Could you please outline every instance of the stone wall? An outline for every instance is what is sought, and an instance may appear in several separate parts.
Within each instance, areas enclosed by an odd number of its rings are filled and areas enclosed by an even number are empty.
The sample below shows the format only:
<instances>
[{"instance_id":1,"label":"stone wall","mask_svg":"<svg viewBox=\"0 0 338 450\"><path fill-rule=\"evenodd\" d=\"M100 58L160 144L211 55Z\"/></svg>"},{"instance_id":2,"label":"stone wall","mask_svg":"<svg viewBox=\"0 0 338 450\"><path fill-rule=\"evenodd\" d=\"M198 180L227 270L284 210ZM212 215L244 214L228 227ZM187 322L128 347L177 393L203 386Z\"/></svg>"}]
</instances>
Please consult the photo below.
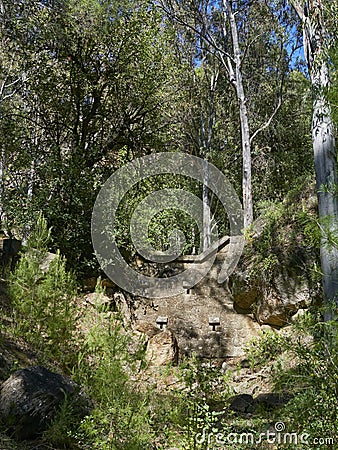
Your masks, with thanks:
<instances>
[{"instance_id":1,"label":"stone wall","mask_svg":"<svg viewBox=\"0 0 338 450\"><path fill-rule=\"evenodd\" d=\"M199 357L212 358L220 358L242 356L244 347L253 337L258 335L260 328L250 315L238 314L233 307L233 298L226 284L218 284L217 275L226 254L226 246L218 254L211 270L205 278L191 289L180 295L156 299L140 299L134 314L137 323L145 322L156 326L161 329L168 328L175 334L179 346L180 354L190 354L194 351ZM190 256L175 262L185 271L193 261Z\"/></svg>"}]
</instances>

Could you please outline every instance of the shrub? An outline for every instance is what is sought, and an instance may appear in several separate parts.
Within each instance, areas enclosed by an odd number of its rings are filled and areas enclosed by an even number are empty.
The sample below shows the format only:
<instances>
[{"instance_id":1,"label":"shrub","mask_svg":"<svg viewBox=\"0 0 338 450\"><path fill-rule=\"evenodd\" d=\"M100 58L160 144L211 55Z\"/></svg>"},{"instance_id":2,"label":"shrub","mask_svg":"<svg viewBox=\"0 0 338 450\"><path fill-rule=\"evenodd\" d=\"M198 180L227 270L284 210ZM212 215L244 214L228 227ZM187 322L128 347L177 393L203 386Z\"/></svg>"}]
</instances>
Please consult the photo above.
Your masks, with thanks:
<instances>
[{"instance_id":1,"label":"shrub","mask_svg":"<svg viewBox=\"0 0 338 450\"><path fill-rule=\"evenodd\" d=\"M318 311L313 311L306 314L298 320L296 324L291 326L288 333L281 334L265 333L262 338L254 341L249 351L249 356L254 363L265 364L269 361L275 361L272 373L272 379L277 390L286 390L293 394L293 398L278 412L279 416L287 425L286 432L298 433L298 435L305 433L309 435L308 439L309 443L316 442L316 439L336 438L336 432L338 425L338 325L337 321L327 322L322 321L322 313ZM310 448L323 448L323 446L314 446ZM282 448L290 448L286 446Z\"/></svg>"},{"instance_id":2,"label":"shrub","mask_svg":"<svg viewBox=\"0 0 338 450\"><path fill-rule=\"evenodd\" d=\"M150 448L154 437L151 427L151 408L146 389L142 389L137 379L131 379L131 375L136 378L143 356L142 345L131 341L131 337L123 327L118 313L113 313L102 310L97 310L94 322L92 314L88 312L88 323L85 327L87 331L79 353L77 366L74 370L73 378L83 386L89 393L94 402L94 410L81 423L73 434L82 449L98 449L102 450L119 449L133 450Z\"/></svg>"},{"instance_id":3,"label":"shrub","mask_svg":"<svg viewBox=\"0 0 338 450\"><path fill-rule=\"evenodd\" d=\"M197 437L208 436L210 432L216 434L224 430L224 426L223 419L230 416L227 410L226 402L232 393L229 384L229 380L230 372L224 375L211 361L205 362L198 359L194 355L182 363L180 368L181 376L181 381L184 388L175 394L175 404L179 406L176 416L176 421L175 425L178 435L173 440L173 444L185 450L207 449L209 445L208 441Z\"/></svg>"},{"instance_id":4,"label":"shrub","mask_svg":"<svg viewBox=\"0 0 338 450\"><path fill-rule=\"evenodd\" d=\"M28 241L27 246L9 280L9 291L12 301L15 332L40 349L45 350L46 354L63 359L70 341L75 325L73 302L76 295L76 284L73 275L66 270L66 261L58 251L47 270L42 270L42 264L45 260L50 239L50 234L45 219L40 215L35 229Z\"/></svg>"}]
</instances>

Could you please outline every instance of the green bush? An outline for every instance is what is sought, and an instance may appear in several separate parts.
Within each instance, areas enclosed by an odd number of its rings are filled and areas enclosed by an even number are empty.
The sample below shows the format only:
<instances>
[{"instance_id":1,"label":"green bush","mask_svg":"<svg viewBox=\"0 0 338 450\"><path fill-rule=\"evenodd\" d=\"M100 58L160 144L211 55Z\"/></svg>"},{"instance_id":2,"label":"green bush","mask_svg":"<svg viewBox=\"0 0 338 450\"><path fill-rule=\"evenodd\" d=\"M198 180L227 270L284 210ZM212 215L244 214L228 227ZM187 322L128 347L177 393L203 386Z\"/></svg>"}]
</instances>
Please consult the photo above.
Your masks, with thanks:
<instances>
[{"instance_id":1,"label":"green bush","mask_svg":"<svg viewBox=\"0 0 338 450\"><path fill-rule=\"evenodd\" d=\"M338 418L338 325L337 321L327 322L322 322L322 312L314 311L306 314L298 320L296 324L291 326L288 332L283 334L268 333L263 335L262 338L254 341L249 351L249 356L255 364L266 364L273 361L272 380L277 390L291 393L293 397L278 413L278 418L283 420L287 427L286 431L301 434L306 433L310 443L319 438L337 438ZM311 448L325 448L321 446L311 446ZM286 446L282 448L290 448Z\"/></svg>"},{"instance_id":2,"label":"green bush","mask_svg":"<svg viewBox=\"0 0 338 450\"><path fill-rule=\"evenodd\" d=\"M62 361L68 350L69 344L75 326L74 301L77 292L75 280L72 274L66 270L66 261L58 252L45 270L42 266L46 258L50 234L45 219L40 215L36 227L28 241L27 246L9 280L9 292L12 302L15 332L40 349L44 350L46 354L54 357L59 356Z\"/></svg>"},{"instance_id":3,"label":"green bush","mask_svg":"<svg viewBox=\"0 0 338 450\"><path fill-rule=\"evenodd\" d=\"M296 431L309 434L311 439L329 437L336 438L338 426L338 325L336 321L328 322L317 321L316 316L308 315L297 325L297 334L303 337L293 344L289 343L289 349L298 360L298 364L296 368L280 374L279 384L293 384L296 394L295 398L285 407L284 412L288 418L291 427Z\"/></svg>"},{"instance_id":4,"label":"green bush","mask_svg":"<svg viewBox=\"0 0 338 450\"><path fill-rule=\"evenodd\" d=\"M321 227L317 218L317 206L314 186L307 180L288 194L282 202L270 201L259 202L257 206L259 217L257 224L257 235L253 226L247 231L246 236L248 244L243 265L248 268L249 276L252 282L259 281L266 285L273 283L275 276L282 271L307 278L312 288L316 289L321 278L318 268L320 264L319 252L321 237ZM334 236L328 236L327 240L334 241Z\"/></svg>"},{"instance_id":5,"label":"green bush","mask_svg":"<svg viewBox=\"0 0 338 450\"><path fill-rule=\"evenodd\" d=\"M73 434L82 449L98 449L102 450L119 449L128 449L133 450L150 448L154 437L151 427L151 408L146 389L142 390L140 384L134 379L143 360L144 352L142 343L132 343L129 333L124 330L118 313L97 310L97 314L94 323L92 317L88 318L87 332L79 354L77 367L74 369L73 378L83 386L89 393L94 402L94 408L90 415L84 419Z\"/></svg>"},{"instance_id":6,"label":"green bush","mask_svg":"<svg viewBox=\"0 0 338 450\"><path fill-rule=\"evenodd\" d=\"M264 365L275 359L279 355L285 350L286 345L286 341L284 337L272 331L269 331L262 333L260 337L254 338L246 348L247 356L249 360L251 368Z\"/></svg>"},{"instance_id":7,"label":"green bush","mask_svg":"<svg viewBox=\"0 0 338 450\"><path fill-rule=\"evenodd\" d=\"M180 377L183 388L181 391L175 393L176 417L172 417L173 424L177 432L176 438L172 437L172 445L187 450L203 450L208 448L208 440L198 439L196 438L212 433L216 434L224 430L223 418L229 418L229 414L226 402L232 394L229 383L229 377L231 372L224 374L210 361L201 361L194 355L183 362L180 367Z\"/></svg>"}]
</instances>

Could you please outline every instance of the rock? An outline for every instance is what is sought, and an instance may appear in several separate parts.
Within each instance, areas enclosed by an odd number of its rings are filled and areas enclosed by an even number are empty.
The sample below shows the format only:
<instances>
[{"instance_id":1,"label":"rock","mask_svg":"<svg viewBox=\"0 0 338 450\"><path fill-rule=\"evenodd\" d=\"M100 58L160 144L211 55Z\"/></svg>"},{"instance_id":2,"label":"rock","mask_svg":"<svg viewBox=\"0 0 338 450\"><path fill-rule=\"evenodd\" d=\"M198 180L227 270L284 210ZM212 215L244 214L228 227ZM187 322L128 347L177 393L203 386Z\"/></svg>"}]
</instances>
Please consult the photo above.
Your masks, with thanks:
<instances>
[{"instance_id":1,"label":"rock","mask_svg":"<svg viewBox=\"0 0 338 450\"><path fill-rule=\"evenodd\" d=\"M268 409L272 409L283 406L291 399L291 396L287 394L273 393L260 393L254 400L254 404L257 405L263 406Z\"/></svg>"},{"instance_id":2,"label":"rock","mask_svg":"<svg viewBox=\"0 0 338 450\"><path fill-rule=\"evenodd\" d=\"M269 410L277 408L285 405L291 398L290 394L268 393L263 393L259 394L254 398L249 394L244 394L242 393L232 397L230 407L231 410L241 413L246 413L255 411L258 406L262 406Z\"/></svg>"},{"instance_id":3,"label":"rock","mask_svg":"<svg viewBox=\"0 0 338 450\"><path fill-rule=\"evenodd\" d=\"M58 254L48 252L47 253L44 257L40 263L40 269L43 271L41 272L47 273L53 260L59 256Z\"/></svg>"},{"instance_id":4,"label":"rock","mask_svg":"<svg viewBox=\"0 0 338 450\"><path fill-rule=\"evenodd\" d=\"M231 290L234 300L234 306L235 310L239 313L250 313L252 305L258 302L262 297L262 293L259 287L254 285L248 281L244 273L238 272L234 278L232 283Z\"/></svg>"},{"instance_id":5,"label":"rock","mask_svg":"<svg viewBox=\"0 0 338 450\"><path fill-rule=\"evenodd\" d=\"M259 324L269 325L275 327L281 327L290 323L291 317L300 309L306 308L310 305L314 295L306 280L299 277L284 273L280 273L274 277L273 283L270 284L268 289L261 287L255 282L248 283L245 273L238 272L234 277L232 285L232 290L235 310L240 313L248 313L252 305L256 304L255 313L255 317Z\"/></svg>"},{"instance_id":6,"label":"rock","mask_svg":"<svg viewBox=\"0 0 338 450\"><path fill-rule=\"evenodd\" d=\"M105 310L103 311L108 311L112 309L113 309L114 303L112 299L106 295L102 293L97 293L93 292L95 293L90 293L85 295L84 297L84 301L100 311Z\"/></svg>"},{"instance_id":7,"label":"rock","mask_svg":"<svg viewBox=\"0 0 338 450\"><path fill-rule=\"evenodd\" d=\"M280 327L286 325L290 322L292 316L300 309L308 307L311 303L313 295L305 280L285 274L279 274L274 280L273 286L267 291L262 299L258 303L256 314L257 319L259 323Z\"/></svg>"},{"instance_id":8,"label":"rock","mask_svg":"<svg viewBox=\"0 0 338 450\"><path fill-rule=\"evenodd\" d=\"M317 253L309 248L304 238L288 219L285 223L281 220L279 224L281 228L272 230L268 228L272 223L266 214L267 210L262 216L255 220L247 237L247 243L240 261L230 279L229 284L234 300L234 308L237 312L246 314L254 310L256 320L261 324L265 324L280 328L290 323L292 316L300 309L305 309L320 300L320 292L318 283L312 280L310 269L317 260ZM315 214L316 195L311 191L302 193L299 199L303 211L310 210ZM263 254L263 249L267 239L271 248ZM273 243L274 233L278 239ZM284 236L282 241L278 236ZM293 231L297 231L297 235L294 235Z\"/></svg>"},{"instance_id":9,"label":"rock","mask_svg":"<svg viewBox=\"0 0 338 450\"><path fill-rule=\"evenodd\" d=\"M261 324L267 324L271 326L280 327L287 325L288 321L288 316L286 306L280 300L280 299L276 293L272 291L262 299L259 301L256 312L257 321Z\"/></svg>"},{"instance_id":10,"label":"rock","mask_svg":"<svg viewBox=\"0 0 338 450\"><path fill-rule=\"evenodd\" d=\"M256 314L257 320L262 324L268 324L274 326L280 327L290 323L291 317L300 309L308 307L312 300L312 294L310 289L303 280L280 274L274 281L274 285L264 296L258 303Z\"/></svg>"},{"instance_id":11,"label":"rock","mask_svg":"<svg viewBox=\"0 0 338 450\"><path fill-rule=\"evenodd\" d=\"M178 346L177 341L172 331L168 330L164 330L149 339L146 354L146 359L150 365L156 367L165 366L168 364L177 364L178 360Z\"/></svg>"},{"instance_id":12,"label":"rock","mask_svg":"<svg viewBox=\"0 0 338 450\"><path fill-rule=\"evenodd\" d=\"M52 372L41 366L33 366L28 368L16 371L2 384L0 392L0 417L5 424L9 433L19 440L23 440L35 438L42 432L48 428L56 413L64 401L66 397L72 397L77 396L80 401L79 387L69 379L61 375ZM82 400L78 403L83 405L82 415L88 413L88 402L85 408L85 398L82 393Z\"/></svg>"},{"instance_id":13,"label":"rock","mask_svg":"<svg viewBox=\"0 0 338 450\"><path fill-rule=\"evenodd\" d=\"M254 400L251 394L239 394L231 398L230 409L237 412L243 413L250 412L253 410Z\"/></svg>"},{"instance_id":14,"label":"rock","mask_svg":"<svg viewBox=\"0 0 338 450\"><path fill-rule=\"evenodd\" d=\"M151 338L156 335L162 332L161 331L157 326L156 326L150 323L144 321L140 321L136 323L135 330L136 331L140 333L144 334L149 338Z\"/></svg>"}]
</instances>

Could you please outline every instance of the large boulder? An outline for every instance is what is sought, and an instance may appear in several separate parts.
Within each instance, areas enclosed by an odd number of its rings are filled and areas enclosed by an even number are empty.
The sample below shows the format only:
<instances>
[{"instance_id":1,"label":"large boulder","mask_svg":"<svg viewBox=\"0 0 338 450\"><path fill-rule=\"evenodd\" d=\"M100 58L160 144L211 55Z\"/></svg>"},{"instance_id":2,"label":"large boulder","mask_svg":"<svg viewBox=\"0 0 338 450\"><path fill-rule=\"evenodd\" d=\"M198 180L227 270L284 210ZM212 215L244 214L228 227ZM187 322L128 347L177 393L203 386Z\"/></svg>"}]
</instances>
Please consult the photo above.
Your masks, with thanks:
<instances>
[{"instance_id":1,"label":"large boulder","mask_svg":"<svg viewBox=\"0 0 338 450\"><path fill-rule=\"evenodd\" d=\"M28 368L16 371L2 384L0 391L0 419L4 422L9 433L19 440L33 439L48 428L58 410L66 399L76 397L80 415L85 415L88 411L88 404L84 395L80 393L79 387L71 380L59 374L52 372L41 366L33 366Z\"/></svg>"},{"instance_id":2,"label":"large boulder","mask_svg":"<svg viewBox=\"0 0 338 450\"><path fill-rule=\"evenodd\" d=\"M284 406L292 397L293 396L287 393L272 393L268 392L270 393L263 393L259 394L255 397L254 402L256 407L259 406L263 407L266 409L273 409Z\"/></svg>"},{"instance_id":3,"label":"large boulder","mask_svg":"<svg viewBox=\"0 0 338 450\"><path fill-rule=\"evenodd\" d=\"M261 324L265 324L280 327L290 323L291 318L299 309L306 308L310 305L313 299L313 293L306 280L296 277L279 275L275 279L273 284L269 289L264 291L262 296L257 303L256 315L257 321Z\"/></svg>"},{"instance_id":4,"label":"large boulder","mask_svg":"<svg viewBox=\"0 0 338 450\"><path fill-rule=\"evenodd\" d=\"M178 344L173 332L167 329L155 335L149 339L146 354L146 359L150 366L156 367L165 366L169 364L177 364L178 360Z\"/></svg>"},{"instance_id":5,"label":"large boulder","mask_svg":"<svg viewBox=\"0 0 338 450\"><path fill-rule=\"evenodd\" d=\"M315 188L313 184L308 184L303 188L289 195L281 202L268 202L262 209L262 215L254 221L247 234L246 245L238 265L230 278L230 285L234 300L234 307L237 312L246 314L252 312L259 323L279 328L290 323L294 314L300 309L304 309L321 301L321 286L313 275L313 267L319 263L319 254L315 244L319 240L318 232L312 226L317 216L317 204Z\"/></svg>"},{"instance_id":6,"label":"large boulder","mask_svg":"<svg viewBox=\"0 0 338 450\"><path fill-rule=\"evenodd\" d=\"M240 313L244 313L248 314L252 312L252 306L257 303L262 296L262 293L259 285L254 284L246 275L245 273L238 270L235 277L233 277L231 287L231 292L233 296L234 300L234 307L236 311Z\"/></svg>"},{"instance_id":7,"label":"large boulder","mask_svg":"<svg viewBox=\"0 0 338 450\"><path fill-rule=\"evenodd\" d=\"M243 413L252 412L253 408L254 400L251 394L238 394L231 398L230 408L231 410L236 412Z\"/></svg>"},{"instance_id":8,"label":"large boulder","mask_svg":"<svg viewBox=\"0 0 338 450\"><path fill-rule=\"evenodd\" d=\"M237 312L242 313L248 313L254 311L255 317L259 324L265 324L277 327L281 327L290 323L291 318L299 309L303 309L308 307L316 296L316 294L306 278L280 270L267 285L263 281L261 284L259 278L254 280L250 280L247 274L239 271L234 275L231 288L234 300L234 307Z\"/></svg>"}]
</instances>

